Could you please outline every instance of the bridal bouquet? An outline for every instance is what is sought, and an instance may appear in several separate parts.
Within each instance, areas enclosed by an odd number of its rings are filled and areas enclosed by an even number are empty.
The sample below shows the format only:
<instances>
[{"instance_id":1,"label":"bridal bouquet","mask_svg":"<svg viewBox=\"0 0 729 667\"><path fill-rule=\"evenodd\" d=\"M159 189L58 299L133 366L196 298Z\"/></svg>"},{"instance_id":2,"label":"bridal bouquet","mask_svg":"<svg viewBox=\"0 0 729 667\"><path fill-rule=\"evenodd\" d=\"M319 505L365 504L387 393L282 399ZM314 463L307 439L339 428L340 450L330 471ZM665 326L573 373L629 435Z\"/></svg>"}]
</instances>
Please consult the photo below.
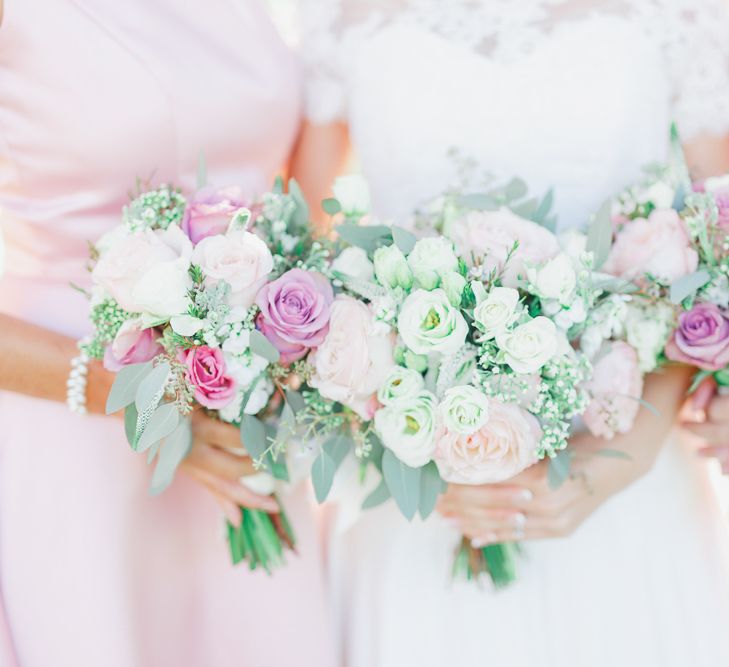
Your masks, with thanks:
<instances>
[{"instance_id":1,"label":"bridal bouquet","mask_svg":"<svg viewBox=\"0 0 729 667\"><path fill-rule=\"evenodd\" d=\"M107 401L108 414L124 409L126 433L131 447L156 463L152 479L152 493L166 489L192 444L190 414L196 408L241 428L242 445L258 462L262 474L243 479L257 492L273 493L273 479L288 479L286 461L266 450L266 441L275 437L275 424L283 404L285 418L291 394L282 385L281 362L294 369L325 336L333 295L332 286L322 273L327 264L328 249L310 236L307 206L294 181L285 194L280 184L257 202L245 202L235 190L216 191L205 187L188 200L179 190L167 185L140 193L123 211L123 222L91 247L91 308L92 336L81 344L84 352L118 374ZM243 520L240 526L226 525L233 562L247 560L252 569L260 565L267 570L281 562L284 548L293 548L293 536L285 515L241 508ZM259 411L272 416L266 424L255 417ZM302 323L301 304L307 303L306 323Z\"/></svg>"}]
</instances>

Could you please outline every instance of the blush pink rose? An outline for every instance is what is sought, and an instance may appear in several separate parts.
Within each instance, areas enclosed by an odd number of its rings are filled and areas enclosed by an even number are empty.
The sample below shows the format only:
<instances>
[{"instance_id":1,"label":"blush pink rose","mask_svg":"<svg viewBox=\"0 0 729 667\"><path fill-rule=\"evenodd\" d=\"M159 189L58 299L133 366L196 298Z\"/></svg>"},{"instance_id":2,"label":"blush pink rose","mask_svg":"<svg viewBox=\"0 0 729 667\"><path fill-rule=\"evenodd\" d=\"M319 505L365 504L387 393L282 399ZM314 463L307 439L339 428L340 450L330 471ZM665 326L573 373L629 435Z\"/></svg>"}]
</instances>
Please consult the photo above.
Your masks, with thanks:
<instances>
[{"instance_id":1,"label":"blush pink rose","mask_svg":"<svg viewBox=\"0 0 729 667\"><path fill-rule=\"evenodd\" d=\"M491 398L489 402L489 417L480 429L469 435L451 432L440 423L436 432L436 450L434 458L443 479L451 483L476 485L501 482L516 475L537 461L537 450L542 431L536 418L518 405L503 403Z\"/></svg>"},{"instance_id":2,"label":"blush pink rose","mask_svg":"<svg viewBox=\"0 0 729 667\"><path fill-rule=\"evenodd\" d=\"M331 307L334 299L333 289L329 281L321 273L299 269L291 269L276 280L263 286L255 300L260 309L256 325L281 354L281 363L287 364L304 357L310 349L322 344L328 332Z\"/></svg>"},{"instance_id":3,"label":"blush pink rose","mask_svg":"<svg viewBox=\"0 0 729 667\"><path fill-rule=\"evenodd\" d=\"M113 342L105 350L103 364L106 369L113 372L118 372L123 366L149 361L162 352L163 348L157 341L152 328L142 329L140 320L135 319L125 321L120 328Z\"/></svg>"},{"instance_id":4,"label":"blush pink rose","mask_svg":"<svg viewBox=\"0 0 729 667\"><path fill-rule=\"evenodd\" d=\"M379 331L370 310L364 303L348 296L340 295L333 302L328 332L325 339L308 358L315 371L310 383L326 398L338 401L354 410L365 419L371 419L377 407L375 394L395 367L393 336L386 327Z\"/></svg>"},{"instance_id":5,"label":"blush pink rose","mask_svg":"<svg viewBox=\"0 0 729 667\"><path fill-rule=\"evenodd\" d=\"M606 353L597 360L593 367L593 375L586 387L592 399L583 416L584 423L594 436L610 439L616 434L630 432L640 407L640 400L643 390L643 377L639 369L639 361L637 351L626 342L618 341L610 343Z\"/></svg>"},{"instance_id":6,"label":"blush pink rose","mask_svg":"<svg viewBox=\"0 0 729 667\"><path fill-rule=\"evenodd\" d=\"M180 360L187 366L187 378L194 390L194 397L201 405L213 409L221 409L230 403L236 396L237 384L234 378L226 373L226 363L222 350L205 346L197 346L180 353Z\"/></svg>"},{"instance_id":7,"label":"blush pink rose","mask_svg":"<svg viewBox=\"0 0 729 667\"><path fill-rule=\"evenodd\" d=\"M447 235L454 243L457 253L468 263L483 259L487 269L502 269L516 241L519 247L511 256L504 270L503 281L504 286L517 287L519 277L525 274L524 262L534 264L543 262L557 255L560 249L556 236L542 226L518 216L505 207L495 211L475 211L450 223L447 228Z\"/></svg>"},{"instance_id":8,"label":"blush pink rose","mask_svg":"<svg viewBox=\"0 0 729 667\"><path fill-rule=\"evenodd\" d=\"M623 226L618 233L603 270L608 273L628 280L632 280L646 273L670 282L695 271L698 265L698 254L691 246L691 242L683 222L674 209L654 210L648 218L638 218Z\"/></svg>"},{"instance_id":9,"label":"blush pink rose","mask_svg":"<svg viewBox=\"0 0 729 667\"><path fill-rule=\"evenodd\" d=\"M187 234L193 244L197 244L204 238L225 233L234 214L239 210L247 206L238 188L230 188L222 190L218 190L208 187L198 191L188 205L185 211L181 225L182 230Z\"/></svg>"},{"instance_id":10,"label":"blush pink rose","mask_svg":"<svg viewBox=\"0 0 729 667\"><path fill-rule=\"evenodd\" d=\"M682 313L679 318L679 326L666 346L665 352L667 357L672 360L689 364L705 370L714 371L720 370L729 365L729 313L710 303L695 304L690 311Z\"/></svg>"}]
</instances>

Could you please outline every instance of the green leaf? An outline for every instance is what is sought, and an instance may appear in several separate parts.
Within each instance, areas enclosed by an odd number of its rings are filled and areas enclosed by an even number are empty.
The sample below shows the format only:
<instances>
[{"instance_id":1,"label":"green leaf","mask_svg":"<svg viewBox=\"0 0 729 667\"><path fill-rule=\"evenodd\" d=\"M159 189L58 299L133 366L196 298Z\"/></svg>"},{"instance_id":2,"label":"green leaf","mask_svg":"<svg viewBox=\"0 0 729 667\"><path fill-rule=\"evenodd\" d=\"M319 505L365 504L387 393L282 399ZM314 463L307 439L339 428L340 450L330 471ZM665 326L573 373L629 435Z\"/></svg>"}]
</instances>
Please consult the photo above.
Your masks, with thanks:
<instances>
[{"instance_id":1,"label":"green leaf","mask_svg":"<svg viewBox=\"0 0 729 667\"><path fill-rule=\"evenodd\" d=\"M300 392L290 389L286 389L285 394L287 402L295 414L297 414L306 408L306 404L304 399Z\"/></svg>"},{"instance_id":2,"label":"green leaf","mask_svg":"<svg viewBox=\"0 0 729 667\"><path fill-rule=\"evenodd\" d=\"M258 460L263 456L268 446L266 431L263 423L256 417L252 415L244 414L242 418L240 431L241 443L253 460Z\"/></svg>"},{"instance_id":3,"label":"green leaf","mask_svg":"<svg viewBox=\"0 0 729 667\"><path fill-rule=\"evenodd\" d=\"M417 240L416 236L404 228L397 226L392 226L391 231L394 242L401 251L406 255L410 253L413 249Z\"/></svg>"},{"instance_id":4,"label":"green leaf","mask_svg":"<svg viewBox=\"0 0 729 667\"><path fill-rule=\"evenodd\" d=\"M404 516L409 520L413 518L419 506L421 468L412 468L400 461L390 449L385 449L382 461L383 476L389 490Z\"/></svg>"},{"instance_id":5,"label":"green leaf","mask_svg":"<svg viewBox=\"0 0 729 667\"><path fill-rule=\"evenodd\" d=\"M497 210L499 206L498 202L490 195L483 193L472 193L461 195L458 199L458 203L463 207L475 210Z\"/></svg>"},{"instance_id":6,"label":"green leaf","mask_svg":"<svg viewBox=\"0 0 729 667\"><path fill-rule=\"evenodd\" d=\"M723 369L714 373L714 377L719 387L724 387L729 386L729 369Z\"/></svg>"},{"instance_id":7,"label":"green leaf","mask_svg":"<svg viewBox=\"0 0 729 667\"><path fill-rule=\"evenodd\" d=\"M280 353L270 341L259 331L254 329L250 333L250 348L253 353L264 358L271 363L277 363L280 358Z\"/></svg>"},{"instance_id":8,"label":"green leaf","mask_svg":"<svg viewBox=\"0 0 729 667\"><path fill-rule=\"evenodd\" d=\"M312 464L311 477L315 492L316 499L320 503L324 502L331 488L335 474L337 469L337 465L330 455L323 448Z\"/></svg>"},{"instance_id":9,"label":"green leaf","mask_svg":"<svg viewBox=\"0 0 729 667\"><path fill-rule=\"evenodd\" d=\"M282 194L284 190L283 180L281 176L275 176L274 183L272 187L272 194Z\"/></svg>"},{"instance_id":10,"label":"green leaf","mask_svg":"<svg viewBox=\"0 0 729 667\"><path fill-rule=\"evenodd\" d=\"M696 373L693 378L690 386L687 393L690 395L696 392L699 386L704 380L712 375L712 371L702 370Z\"/></svg>"},{"instance_id":11,"label":"green leaf","mask_svg":"<svg viewBox=\"0 0 729 667\"><path fill-rule=\"evenodd\" d=\"M327 452L338 468L346 456L351 450L354 442L350 436L342 434L332 436L322 444L322 449Z\"/></svg>"},{"instance_id":12,"label":"green leaf","mask_svg":"<svg viewBox=\"0 0 729 667\"><path fill-rule=\"evenodd\" d=\"M170 367L169 363L165 361L157 365L147 376L143 378L138 387L135 397L135 404L138 412L141 413L153 406L161 399L170 371Z\"/></svg>"},{"instance_id":13,"label":"green leaf","mask_svg":"<svg viewBox=\"0 0 729 667\"><path fill-rule=\"evenodd\" d=\"M515 200L524 197L528 192L528 188L526 182L522 179L514 176L504 188L505 197L510 200Z\"/></svg>"},{"instance_id":14,"label":"green leaf","mask_svg":"<svg viewBox=\"0 0 729 667\"><path fill-rule=\"evenodd\" d=\"M367 436L367 441L370 446L370 453L367 460L371 461L381 472L382 466L382 459L384 452L384 447L379 437L374 431L371 431Z\"/></svg>"},{"instance_id":15,"label":"green leaf","mask_svg":"<svg viewBox=\"0 0 729 667\"><path fill-rule=\"evenodd\" d=\"M549 487L554 490L559 488L565 482L569 476L572 459L574 455L571 451L565 449L558 452L555 457L549 459L547 475Z\"/></svg>"},{"instance_id":16,"label":"green leaf","mask_svg":"<svg viewBox=\"0 0 729 667\"><path fill-rule=\"evenodd\" d=\"M125 434L128 442L134 449L134 445L136 434L136 428L138 413L133 402L126 407L124 414L124 420Z\"/></svg>"},{"instance_id":17,"label":"green leaf","mask_svg":"<svg viewBox=\"0 0 729 667\"><path fill-rule=\"evenodd\" d=\"M309 217L309 212L306 200L300 187L295 179L290 179L288 183L288 189L296 204L296 209L293 216L294 223L300 226L307 224Z\"/></svg>"},{"instance_id":18,"label":"green leaf","mask_svg":"<svg viewBox=\"0 0 729 667\"><path fill-rule=\"evenodd\" d=\"M152 415L137 443L135 450L142 452L149 448L152 444L166 437L172 433L179 423L180 414L175 403L166 403L158 407Z\"/></svg>"},{"instance_id":19,"label":"green leaf","mask_svg":"<svg viewBox=\"0 0 729 667\"><path fill-rule=\"evenodd\" d=\"M335 227L335 229L341 238L351 245L359 247L371 254L378 246L389 244L392 240L392 232L390 227L382 225L368 226L362 226L352 223L344 223Z\"/></svg>"},{"instance_id":20,"label":"green leaf","mask_svg":"<svg viewBox=\"0 0 729 667\"><path fill-rule=\"evenodd\" d=\"M540 224L544 222L550 212L554 199L554 192L552 188L550 188L540 203L533 215L532 220Z\"/></svg>"},{"instance_id":21,"label":"green leaf","mask_svg":"<svg viewBox=\"0 0 729 667\"><path fill-rule=\"evenodd\" d=\"M600 207L588 229L586 249L594 254L594 268L599 269L606 261L611 248L613 231L611 216L611 200L607 199Z\"/></svg>"},{"instance_id":22,"label":"green leaf","mask_svg":"<svg viewBox=\"0 0 729 667\"><path fill-rule=\"evenodd\" d=\"M696 291L711 281L711 276L706 270L699 270L695 272L684 276L674 281L670 287L670 299L673 304L680 304L686 298L694 295Z\"/></svg>"},{"instance_id":23,"label":"green leaf","mask_svg":"<svg viewBox=\"0 0 729 667\"><path fill-rule=\"evenodd\" d=\"M362 505L362 509L365 510L374 508L387 501L391 496L387 485L383 479L374 491L367 496Z\"/></svg>"},{"instance_id":24,"label":"green leaf","mask_svg":"<svg viewBox=\"0 0 729 667\"><path fill-rule=\"evenodd\" d=\"M138 388L141 382L144 378L152 369L152 363L149 362L141 364L135 364L124 367L118 372L107 399L106 408L106 414L112 414L133 403Z\"/></svg>"},{"instance_id":25,"label":"green leaf","mask_svg":"<svg viewBox=\"0 0 729 667\"><path fill-rule=\"evenodd\" d=\"M602 448L597 451L596 455L606 458L612 458L628 460L632 460L632 457L626 452L620 450L608 448Z\"/></svg>"},{"instance_id":26,"label":"green leaf","mask_svg":"<svg viewBox=\"0 0 729 667\"><path fill-rule=\"evenodd\" d=\"M173 481L176 469L189 452L192 446L192 433L189 419L183 419L162 445L158 458L157 464L154 471L150 491L155 496L165 490Z\"/></svg>"},{"instance_id":27,"label":"green leaf","mask_svg":"<svg viewBox=\"0 0 729 667\"><path fill-rule=\"evenodd\" d=\"M441 477L435 463L431 461L427 465L422 468L420 487L419 511L422 518L425 519L431 514L435 507L438 496L446 490L447 485Z\"/></svg>"},{"instance_id":28,"label":"green leaf","mask_svg":"<svg viewBox=\"0 0 729 667\"><path fill-rule=\"evenodd\" d=\"M328 198L321 201L322 209L329 215L335 215L341 211L341 206L338 200L334 198Z\"/></svg>"},{"instance_id":29,"label":"green leaf","mask_svg":"<svg viewBox=\"0 0 729 667\"><path fill-rule=\"evenodd\" d=\"M147 453L147 465L151 464L159 452L159 450L161 445L161 441L157 441L150 447Z\"/></svg>"},{"instance_id":30,"label":"green leaf","mask_svg":"<svg viewBox=\"0 0 729 667\"><path fill-rule=\"evenodd\" d=\"M200 151L198 160L197 175L197 190L201 189L206 186L207 182L207 168L205 155L203 151Z\"/></svg>"},{"instance_id":31,"label":"green leaf","mask_svg":"<svg viewBox=\"0 0 729 667\"><path fill-rule=\"evenodd\" d=\"M528 220L532 220L538 207L539 203L538 199L532 198L510 207L515 214Z\"/></svg>"}]
</instances>

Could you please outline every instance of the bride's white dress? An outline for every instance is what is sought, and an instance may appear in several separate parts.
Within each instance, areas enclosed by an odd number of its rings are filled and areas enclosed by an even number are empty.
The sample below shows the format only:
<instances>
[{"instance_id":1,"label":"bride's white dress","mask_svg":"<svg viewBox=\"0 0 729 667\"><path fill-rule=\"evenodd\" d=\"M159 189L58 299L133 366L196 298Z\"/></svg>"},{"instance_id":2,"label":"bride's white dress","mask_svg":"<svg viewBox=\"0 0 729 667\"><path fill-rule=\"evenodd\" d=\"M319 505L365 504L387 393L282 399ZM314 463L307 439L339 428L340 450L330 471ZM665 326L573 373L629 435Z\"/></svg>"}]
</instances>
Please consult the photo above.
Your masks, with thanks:
<instances>
[{"instance_id":1,"label":"bride's white dress","mask_svg":"<svg viewBox=\"0 0 729 667\"><path fill-rule=\"evenodd\" d=\"M582 225L607 196L637 177L643 165L666 158L669 124L674 118L686 140L704 132L729 132L729 17L723 0L310 0L301 11L309 27L300 44L310 73L308 117L315 122L347 121L363 173L371 184L375 213L401 220L416 206L461 178L450 149L479 169L503 178L520 175L538 195L554 186L561 228ZM729 585L726 525L714 496L707 465L675 437L668 442L652 472L609 501L570 538L527 544L518 583L502 592L450 580L450 567L458 533L439 518L407 524L391 503L363 514L333 536L330 562L347 667L517 666L572 667L716 667L729 664Z\"/></svg>"}]
</instances>

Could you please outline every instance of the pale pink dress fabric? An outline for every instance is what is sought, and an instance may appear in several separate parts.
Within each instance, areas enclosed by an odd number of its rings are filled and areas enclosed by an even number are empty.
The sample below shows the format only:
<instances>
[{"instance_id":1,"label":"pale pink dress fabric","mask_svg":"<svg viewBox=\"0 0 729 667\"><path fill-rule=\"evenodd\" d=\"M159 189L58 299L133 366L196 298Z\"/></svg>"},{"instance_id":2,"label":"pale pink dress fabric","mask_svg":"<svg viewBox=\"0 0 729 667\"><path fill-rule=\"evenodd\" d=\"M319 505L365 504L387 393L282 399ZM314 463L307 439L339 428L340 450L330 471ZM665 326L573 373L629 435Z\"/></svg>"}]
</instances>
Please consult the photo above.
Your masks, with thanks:
<instances>
[{"instance_id":1,"label":"pale pink dress fabric","mask_svg":"<svg viewBox=\"0 0 729 667\"><path fill-rule=\"evenodd\" d=\"M284 161L295 137L299 113L299 72L259 2L252 0L6 0L0 47L0 215L7 248L5 277L0 282L0 310L71 336L83 335L88 304L68 283L86 284L86 244L118 222L119 213L138 177L193 188L199 152L206 154L210 182L222 186L238 184L253 192L266 187ZM305 494L293 494L288 501L301 552L272 578L229 565L220 513L210 497L182 475L161 498L148 497L149 471L142 457L130 453L119 422L112 418L73 416L63 405L0 393L0 666L5 667L192 667L333 665L315 521Z\"/></svg>"}]
</instances>

